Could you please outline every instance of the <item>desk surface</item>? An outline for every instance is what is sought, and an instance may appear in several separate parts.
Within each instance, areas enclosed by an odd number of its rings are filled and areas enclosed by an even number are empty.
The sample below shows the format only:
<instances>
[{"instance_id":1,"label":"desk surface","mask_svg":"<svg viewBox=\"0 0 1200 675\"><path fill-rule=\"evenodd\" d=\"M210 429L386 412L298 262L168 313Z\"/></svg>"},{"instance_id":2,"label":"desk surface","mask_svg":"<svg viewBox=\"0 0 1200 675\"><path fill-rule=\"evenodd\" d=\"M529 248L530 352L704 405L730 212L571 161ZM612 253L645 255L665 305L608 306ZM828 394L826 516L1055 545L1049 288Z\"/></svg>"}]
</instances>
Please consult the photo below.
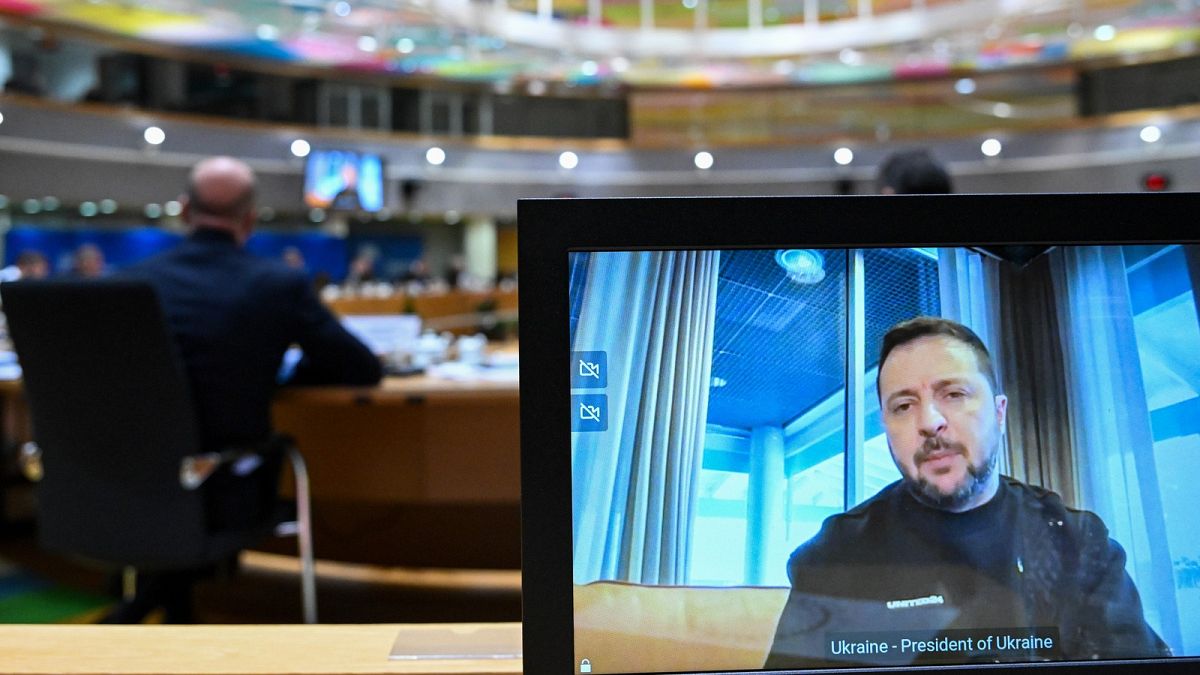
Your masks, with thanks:
<instances>
[{"instance_id":1,"label":"desk surface","mask_svg":"<svg viewBox=\"0 0 1200 675\"><path fill-rule=\"evenodd\" d=\"M107 673L126 674L162 673L170 675L220 675L394 673L413 675L465 674L482 675L508 675L521 673L523 663L518 659L446 660L405 661L388 659L392 644L400 631L424 632L445 630L447 624L386 624L330 625L212 625L194 626L16 625L0 626L0 669L7 673L35 674L50 673L75 674ZM503 626L519 632L519 623L500 624L452 624L456 628L468 630L481 626Z\"/></svg>"}]
</instances>

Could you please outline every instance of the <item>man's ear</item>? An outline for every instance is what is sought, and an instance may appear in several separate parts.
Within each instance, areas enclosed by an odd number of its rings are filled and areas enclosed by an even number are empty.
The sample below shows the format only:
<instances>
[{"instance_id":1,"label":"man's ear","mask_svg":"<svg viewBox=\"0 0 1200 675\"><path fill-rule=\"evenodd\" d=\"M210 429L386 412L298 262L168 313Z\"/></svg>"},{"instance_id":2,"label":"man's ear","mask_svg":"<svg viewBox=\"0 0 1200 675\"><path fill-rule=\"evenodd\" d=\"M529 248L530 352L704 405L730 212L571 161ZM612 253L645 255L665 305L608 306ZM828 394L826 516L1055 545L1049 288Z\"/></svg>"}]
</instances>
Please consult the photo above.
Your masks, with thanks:
<instances>
[{"instance_id":1,"label":"man's ear","mask_svg":"<svg viewBox=\"0 0 1200 675\"><path fill-rule=\"evenodd\" d=\"M997 421L999 426L1003 427L1006 420L1006 416L1008 400L1006 395L1000 394L995 396L995 402Z\"/></svg>"}]
</instances>

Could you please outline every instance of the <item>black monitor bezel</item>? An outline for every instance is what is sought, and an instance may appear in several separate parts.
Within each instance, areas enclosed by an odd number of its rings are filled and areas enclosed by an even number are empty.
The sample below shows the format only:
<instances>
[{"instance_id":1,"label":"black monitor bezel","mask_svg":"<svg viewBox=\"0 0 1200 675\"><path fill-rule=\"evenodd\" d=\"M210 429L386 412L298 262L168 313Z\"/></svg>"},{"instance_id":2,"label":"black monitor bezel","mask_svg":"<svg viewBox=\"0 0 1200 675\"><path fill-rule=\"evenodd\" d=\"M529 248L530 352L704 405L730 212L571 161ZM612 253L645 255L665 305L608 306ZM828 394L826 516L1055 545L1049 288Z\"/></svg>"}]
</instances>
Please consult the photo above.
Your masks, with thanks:
<instances>
[{"instance_id":1,"label":"black monitor bezel","mask_svg":"<svg viewBox=\"0 0 1200 675\"><path fill-rule=\"evenodd\" d=\"M725 197L520 200L518 208L521 373L522 581L525 675L560 675L574 672L571 532L570 448L568 252L586 250L721 249L799 247L812 248L1109 244L1200 243L1200 193L1147 194L934 195L815 197ZM1080 672L1080 666L1106 673L1185 673L1200 667L1200 657L1157 660L950 667L955 673ZM918 672L924 668L879 668L857 672ZM842 673L856 671L837 669L811 672Z\"/></svg>"}]
</instances>

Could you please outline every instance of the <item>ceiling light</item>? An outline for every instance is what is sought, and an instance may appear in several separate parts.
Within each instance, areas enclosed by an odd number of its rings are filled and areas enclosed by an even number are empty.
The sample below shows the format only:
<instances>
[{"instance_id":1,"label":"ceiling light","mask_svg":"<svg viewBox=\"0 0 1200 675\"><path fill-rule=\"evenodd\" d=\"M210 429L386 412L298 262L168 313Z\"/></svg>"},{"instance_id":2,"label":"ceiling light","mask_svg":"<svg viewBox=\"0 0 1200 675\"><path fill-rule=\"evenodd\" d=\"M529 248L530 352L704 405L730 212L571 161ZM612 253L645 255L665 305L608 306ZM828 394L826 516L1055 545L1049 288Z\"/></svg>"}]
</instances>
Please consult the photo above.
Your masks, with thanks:
<instances>
[{"instance_id":1,"label":"ceiling light","mask_svg":"<svg viewBox=\"0 0 1200 675\"><path fill-rule=\"evenodd\" d=\"M1 112L0 114L0 123L1 125L4 121L4 116Z\"/></svg>"},{"instance_id":2,"label":"ceiling light","mask_svg":"<svg viewBox=\"0 0 1200 675\"><path fill-rule=\"evenodd\" d=\"M599 71L598 64L594 61L589 60L583 62L580 66L580 73L586 77L593 77L597 75Z\"/></svg>"},{"instance_id":3,"label":"ceiling light","mask_svg":"<svg viewBox=\"0 0 1200 675\"><path fill-rule=\"evenodd\" d=\"M852 66L862 65L864 61L863 56L860 52L850 48L844 48L839 53L839 61L845 65Z\"/></svg>"},{"instance_id":4,"label":"ceiling light","mask_svg":"<svg viewBox=\"0 0 1200 675\"><path fill-rule=\"evenodd\" d=\"M527 92L533 96L540 96L546 93L547 89L547 86L545 82L540 80L531 80L527 86Z\"/></svg>"},{"instance_id":5,"label":"ceiling light","mask_svg":"<svg viewBox=\"0 0 1200 675\"><path fill-rule=\"evenodd\" d=\"M165 140L165 132L160 128L156 126L151 126L146 128L143 135L144 139L148 144L157 146L162 144Z\"/></svg>"},{"instance_id":6,"label":"ceiling light","mask_svg":"<svg viewBox=\"0 0 1200 675\"><path fill-rule=\"evenodd\" d=\"M808 249L790 249L776 251L775 260L779 266L785 270L789 279L799 284L814 284L823 280L826 275L823 256L819 251Z\"/></svg>"},{"instance_id":7,"label":"ceiling light","mask_svg":"<svg viewBox=\"0 0 1200 675\"><path fill-rule=\"evenodd\" d=\"M694 163L697 168L704 170L710 169L713 165L714 161L713 155L707 151L700 151L695 154L694 159Z\"/></svg>"},{"instance_id":8,"label":"ceiling light","mask_svg":"<svg viewBox=\"0 0 1200 675\"><path fill-rule=\"evenodd\" d=\"M1096 40L1103 41L1110 41L1114 39L1116 35L1116 30L1114 26L1106 24L1095 28L1093 35Z\"/></svg>"},{"instance_id":9,"label":"ceiling light","mask_svg":"<svg viewBox=\"0 0 1200 675\"><path fill-rule=\"evenodd\" d=\"M571 151L563 151L559 157L558 162L561 167L569 170L577 167L579 160L577 154Z\"/></svg>"},{"instance_id":10,"label":"ceiling light","mask_svg":"<svg viewBox=\"0 0 1200 675\"><path fill-rule=\"evenodd\" d=\"M439 166L443 164L446 158L446 154L444 150L436 146L428 149L425 154L426 161L430 164L435 166Z\"/></svg>"},{"instance_id":11,"label":"ceiling light","mask_svg":"<svg viewBox=\"0 0 1200 675\"><path fill-rule=\"evenodd\" d=\"M98 212L98 208L95 202L89 201L85 201L80 204L79 209L81 216L86 217L94 217Z\"/></svg>"},{"instance_id":12,"label":"ceiling light","mask_svg":"<svg viewBox=\"0 0 1200 675\"><path fill-rule=\"evenodd\" d=\"M58 209L60 205L60 200L53 196L47 196L42 199L42 209L45 211L54 211Z\"/></svg>"},{"instance_id":13,"label":"ceiling light","mask_svg":"<svg viewBox=\"0 0 1200 675\"><path fill-rule=\"evenodd\" d=\"M310 221L315 223L319 223L325 220L326 215L324 210L319 208L314 208L309 211L308 217Z\"/></svg>"},{"instance_id":14,"label":"ceiling light","mask_svg":"<svg viewBox=\"0 0 1200 675\"><path fill-rule=\"evenodd\" d=\"M349 2L344 1L340 1L334 4L334 13L340 17L347 17L351 12L351 6Z\"/></svg>"},{"instance_id":15,"label":"ceiling light","mask_svg":"<svg viewBox=\"0 0 1200 675\"><path fill-rule=\"evenodd\" d=\"M841 147L836 150L833 156L836 163L843 166L848 165L854 160L854 152L849 147Z\"/></svg>"},{"instance_id":16,"label":"ceiling light","mask_svg":"<svg viewBox=\"0 0 1200 675\"><path fill-rule=\"evenodd\" d=\"M397 41L396 47L397 51L403 54L407 54L412 53L415 49L416 45L414 40L406 37Z\"/></svg>"},{"instance_id":17,"label":"ceiling light","mask_svg":"<svg viewBox=\"0 0 1200 675\"><path fill-rule=\"evenodd\" d=\"M41 203L39 199L30 198L23 201L23 209L26 214L35 214L41 211Z\"/></svg>"},{"instance_id":18,"label":"ceiling light","mask_svg":"<svg viewBox=\"0 0 1200 675\"><path fill-rule=\"evenodd\" d=\"M1161 139L1162 133L1158 126L1150 125L1145 127L1141 130L1139 135L1142 141L1149 143L1155 143Z\"/></svg>"},{"instance_id":19,"label":"ceiling light","mask_svg":"<svg viewBox=\"0 0 1200 675\"><path fill-rule=\"evenodd\" d=\"M977 85L975 80L971 78L961 78L956 81L954 87L956 92L962 95L969 95L975 92L977 88Z\"/></svg>"},{"instance_id":20,"label":"ceiling light","mask_svg":"<svg viewBox=\"0 0 1200 675\"><path fill-rule=\"evenodd\" d=\"M173 200L167 202L164 206L164 213L170 217L176 217L182 214L182 204L178 201Z\"/></svg>"},{"instance_id":21,"label":"ceiling light","mask_svg":"<svg viewBox=\"0 0 1200 675\"><path fill-rule=\"evenodd\" d=\"M1013 112L1012 106L1010 104L1003 102L994 103L992 110L994 116L1002 118L1008 118L1012 116Z\"/></svg>"},{"instance_id":22,"label":"ceiling light","mask_svg":"<svg viewBox=\"0 0 1200 675\"><path fill-rule=\"evenodd\" d=\"M144 208L144 213L147 218L156 219L160 217L163 211L161 205L156 203L149 203Z\"/></svg>"},{"instance_id":23,"label":"ceiling light","mask_svg":"<svg viewBox=\"0 0 1200 675\"><path fill-rule=\"evenodd\" d=\"M112 214L116 212L118 207L117 202L111 199L102 199L99 204L99 209L102 214Z\"/></svg>"},{"instance_id":24,"label":"ceiling light","mask_svg":"<svg viewBox=\"0 0 1200 675\"><path fill-rule=\"evenodd\" d=\"M982 142L980 149L983 154L988 157L995 157L999 155L1002 149L1002 145L1000 141L994 138L990 138Z\"/></svg>"},{"instance_id":25,"label":"ceiling light","mask_svg":"<svg viewBox=\"0 0 1200 675\"><path fill-rule=\"evenodd\" d=\"M690 10L695 9L698 5L698 0L682 0L683 7Z\"/></svg>"},{"instance_id":26,"label":"ceiling light","mask_svg":"<svg viewBox=\"0 0 1200 675\"><path fill-rule=\"evenodd\" d=\"M256 29L256 35L260 40L269 41L275 41L279 39L280 33L278 28L269 24L260 24Z\"/></svg>"},{"instance_id":27,"label":"ceiling light","mask_svg":"<svg viewBox=\"0 0 1200 675\"><path fill-rule=\"evenodd\" d=\"M357 41L357 46L359 50L366 52L375 52L378 48L378 42L376 38L372 36L368 36L364 35L359 37Z\"/></svg>"},{"instance_id":28,"label":"ceiling light","mask_svg":"<svg viewBox=\"0 0 1200 675\"><path fill-rule=\"evenodd\" d=\"M611 69L615 72L620 73L626 72L630 67L631 64L628 58L618 56L611 59L610 64Z\"/></svg>"},{"instance_id":29,"label":"ceiling light","mask_svg":"<svg viewBox=\"0 0 1200 675\"><path fill-rule=\"evenodd\" d=\"M311 152L311 146L305 139L296 139L291 144L290 149L292 154L296 157L305 157Z\"/></svg>"}]
</instances>

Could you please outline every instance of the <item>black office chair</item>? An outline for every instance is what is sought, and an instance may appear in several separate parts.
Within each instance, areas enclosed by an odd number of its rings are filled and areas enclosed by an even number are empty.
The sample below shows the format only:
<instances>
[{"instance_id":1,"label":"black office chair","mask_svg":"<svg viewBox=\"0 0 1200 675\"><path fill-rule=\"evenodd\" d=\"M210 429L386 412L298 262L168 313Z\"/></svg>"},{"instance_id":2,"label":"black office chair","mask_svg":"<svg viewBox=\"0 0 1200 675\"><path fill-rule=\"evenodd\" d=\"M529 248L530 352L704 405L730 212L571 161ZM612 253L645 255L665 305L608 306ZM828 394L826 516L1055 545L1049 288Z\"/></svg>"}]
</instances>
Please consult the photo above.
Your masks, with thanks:
<instances>
[{"instance_id":1,"label":"black office chair","mask_svg":"<svg viewBox=\"0 0 1200 675\"><path fill-rule=\"evenodd\" d=\"M152 286L141 282L105 281L25 281L0 284L0 296L23 374L24 385L31 411L35 442L22 449L20 460L27 475L37 481L39 541L45 548L125 568L127 580L131 569L153 572L200 569L229 559L273 531L281 536L297 535L302 566L302 591L305 622L316 623L316 602L307 471L300 455L290 443L281 445L276 438L261 448L237 448L202 453L187 376ZM206 520L204 481L221 465L262 450L284 453L291 462L296 482L296 521L279 523L274 516L242 529L215 531Z\"/></svg>"}]
</instances>

